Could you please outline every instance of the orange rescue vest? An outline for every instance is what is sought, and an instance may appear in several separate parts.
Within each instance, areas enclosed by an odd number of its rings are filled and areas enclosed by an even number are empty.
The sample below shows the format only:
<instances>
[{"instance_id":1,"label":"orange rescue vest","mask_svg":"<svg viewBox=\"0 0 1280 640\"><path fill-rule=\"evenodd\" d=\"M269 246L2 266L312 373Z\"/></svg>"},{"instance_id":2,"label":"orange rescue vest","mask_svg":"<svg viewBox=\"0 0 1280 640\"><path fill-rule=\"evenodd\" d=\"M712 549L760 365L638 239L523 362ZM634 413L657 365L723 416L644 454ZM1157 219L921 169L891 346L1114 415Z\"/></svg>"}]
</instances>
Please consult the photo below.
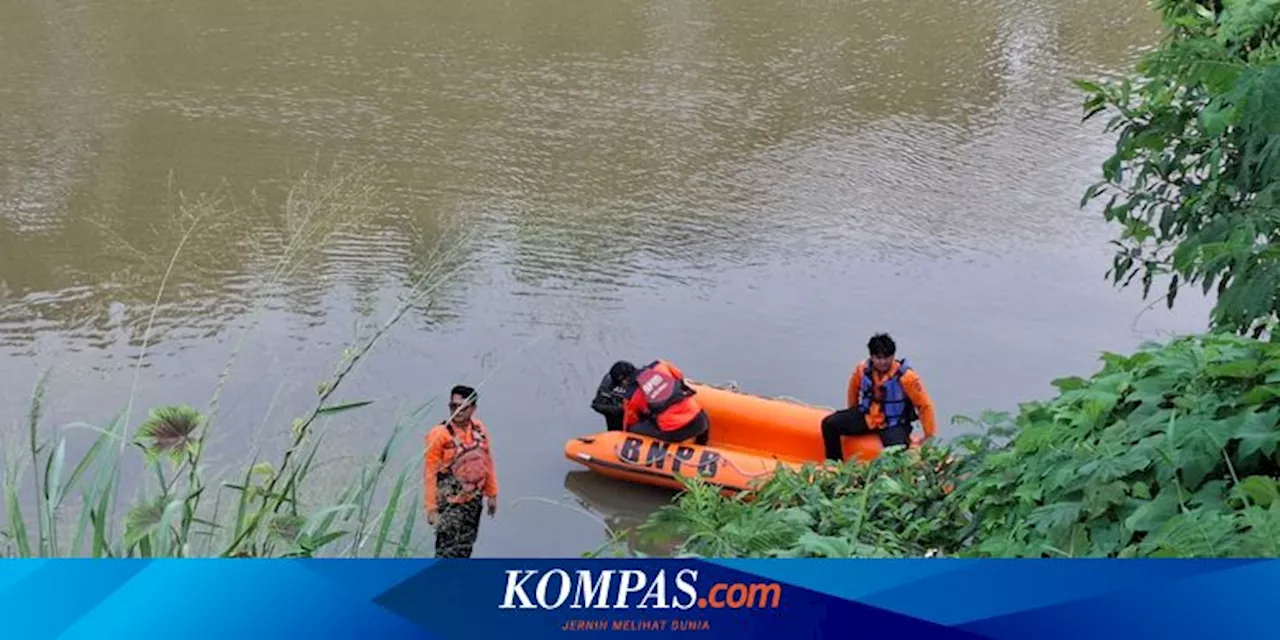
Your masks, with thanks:
<instances>
[{"instance_id":1,"label":"orange rescue vest","mask_svg":"<svg viewBox=\"0 0 1280 640\"><path fill-rule=\"evenodd\" d=\"M439 484L449 487L449 491L441 491L442 495L448 494L451 501L467 501L481 493L487 482L490 473L491 461L486 429L481 421L472 419L473 442L468 445L459 437L452 423L441 423L448 431L450 438L444 445L446 457L450 460L438 473L437 478Z\"/></svg>"}]
</instances>

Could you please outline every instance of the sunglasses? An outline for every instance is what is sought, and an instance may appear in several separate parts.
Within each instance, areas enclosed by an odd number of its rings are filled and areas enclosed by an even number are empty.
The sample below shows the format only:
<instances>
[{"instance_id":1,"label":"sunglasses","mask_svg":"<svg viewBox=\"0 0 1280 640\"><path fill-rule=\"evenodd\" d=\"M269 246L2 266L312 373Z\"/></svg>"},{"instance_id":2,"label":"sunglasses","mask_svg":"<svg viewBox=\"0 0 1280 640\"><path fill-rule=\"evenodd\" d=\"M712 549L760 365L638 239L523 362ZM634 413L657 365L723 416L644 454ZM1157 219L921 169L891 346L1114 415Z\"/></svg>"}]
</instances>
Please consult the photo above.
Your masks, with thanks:
<instances>
[{"instance_id":1,"label":"sunglasses","mask_svg":"<svg viewBox=\"0 0 1280 640\"><path fill-rule=\"evenodd\" d=\"M453 402L451 402L447 405L451 412L456 411L461 407L471 408L472 405Z\"/></svg>"}]
</instances>

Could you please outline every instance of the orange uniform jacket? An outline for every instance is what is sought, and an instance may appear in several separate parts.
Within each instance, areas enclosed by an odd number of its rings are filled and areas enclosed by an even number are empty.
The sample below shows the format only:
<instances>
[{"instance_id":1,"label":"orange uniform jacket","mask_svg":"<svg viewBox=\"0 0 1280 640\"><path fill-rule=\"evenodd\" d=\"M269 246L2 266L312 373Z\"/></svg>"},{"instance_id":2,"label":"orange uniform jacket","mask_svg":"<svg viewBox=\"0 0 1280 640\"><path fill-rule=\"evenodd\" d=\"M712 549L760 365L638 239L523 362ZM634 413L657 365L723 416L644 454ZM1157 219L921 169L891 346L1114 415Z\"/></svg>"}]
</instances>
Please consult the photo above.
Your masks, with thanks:
<instances>
[{"instance_id":1,"label":"orange uniform jacket","mask_svg":"<svg viewBox=\"0 0 1280 640\"><path fill-rule=\"evenodd\" d=\"M658 416L658 428L664 431L675 430L685 426L698 415L701 410L694 397L691 396L671 406ZM627 399L624 404L623 426L625 430L640 421L647 404L642 391L637 389ZM665 373L683 381L683 373L672 364L664 360L659 360L657 367Z\"/></svg>"},{"instance_id":2,"label":"orange uniform jacket","mask_svg":"<svg viewBox=\"0 0 1280 640\"><path fill-rule=\"evenodd\" d=\"M904 391L920 417L924 432L927 437L933 437L936 431L935 407L916 370L912 369L902 375L901 381ZM848 384L847 393L847 406L855 409L858 405L861 385L866 364L865 359L857 365ZM874 401L866 418L868 426L874 429L882 428L885 420L882 407ZM873 371L871 376L877 388L898 371L901 363L895 360L888 373L882 375Z\"/></svg>"},{"instance_id":3,"label":"orange uniform jacket","mask_svg":"<svg viewBox=\"0 0 1280 640\"><path fill-rule=\"evenodd\" d=\"M437 475L452 463L456 448L452 444L452 438L446 426L436 424L425 437L424 463L424 484L425 488L424 505L428 512L436 512L438 506ZM482 494L493 499L498 495L498 484L490 446L493 439L487 438L485 452L489 460L489 471L487 480ZM461 429L455 426L455 432L464 445L469 446L475 444L475 431L470 428ZM450 502L465 502L475 498L474 496L450 497L445 499ZM488 437L489 433L481 421L473 418L472 423L478 426Z\"/></svg>"}]
</instances>

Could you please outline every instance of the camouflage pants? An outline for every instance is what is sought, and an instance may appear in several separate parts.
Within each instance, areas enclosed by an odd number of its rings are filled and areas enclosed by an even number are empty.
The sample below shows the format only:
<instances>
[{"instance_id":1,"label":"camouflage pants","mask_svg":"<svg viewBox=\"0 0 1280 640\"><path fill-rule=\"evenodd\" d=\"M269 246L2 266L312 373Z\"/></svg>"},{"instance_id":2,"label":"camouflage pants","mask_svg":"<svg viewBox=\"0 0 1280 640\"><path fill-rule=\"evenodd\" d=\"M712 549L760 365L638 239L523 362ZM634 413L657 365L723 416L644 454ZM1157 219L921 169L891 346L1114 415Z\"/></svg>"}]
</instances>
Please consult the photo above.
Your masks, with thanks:
<instances>
[{"instance_id":1,"label":"camouflage pants","mask_svg":"<svg viewBox=\"0 0 1280 640\"><path fill-rule=\"evenodd\" d=\"M435 558L470 558L477 538L483 509L483 501L478 498L461 504L446 503L439 506L439 517L435 530Z\"/></svg>"}]
</instances>

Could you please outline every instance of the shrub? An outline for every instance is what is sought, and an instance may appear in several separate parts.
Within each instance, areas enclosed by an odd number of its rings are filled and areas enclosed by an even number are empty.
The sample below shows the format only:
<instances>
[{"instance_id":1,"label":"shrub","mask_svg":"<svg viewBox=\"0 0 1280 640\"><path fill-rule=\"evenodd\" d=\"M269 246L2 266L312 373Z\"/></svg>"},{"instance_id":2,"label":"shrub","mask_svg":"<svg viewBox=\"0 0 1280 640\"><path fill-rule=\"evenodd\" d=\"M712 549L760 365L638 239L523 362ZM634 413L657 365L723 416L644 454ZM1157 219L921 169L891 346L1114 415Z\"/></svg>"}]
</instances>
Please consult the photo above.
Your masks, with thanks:
<instances>
[{"instance_id":1,"label":"shrub","mask_svg":"<svg viewBox=\"0 0 1280 640\"><path fill-rule=\"evenodd\" d=\"M952 555L986 557L1280 556L1280 344L1221 333L1145 345L1133 356L1103 355L1104 367L1088 379L1070 378L1054 381L1061 394L1051 400L1024 404L1016 417L988 412L979 423L986 431L949 445L886 453L872 463L848 462L834 470L783 471L756 491L725 499L709 486L696 483L641 527L650 535L683 537L682 553L716 556L899 556Z\"/></svg>"}]
</instances>

